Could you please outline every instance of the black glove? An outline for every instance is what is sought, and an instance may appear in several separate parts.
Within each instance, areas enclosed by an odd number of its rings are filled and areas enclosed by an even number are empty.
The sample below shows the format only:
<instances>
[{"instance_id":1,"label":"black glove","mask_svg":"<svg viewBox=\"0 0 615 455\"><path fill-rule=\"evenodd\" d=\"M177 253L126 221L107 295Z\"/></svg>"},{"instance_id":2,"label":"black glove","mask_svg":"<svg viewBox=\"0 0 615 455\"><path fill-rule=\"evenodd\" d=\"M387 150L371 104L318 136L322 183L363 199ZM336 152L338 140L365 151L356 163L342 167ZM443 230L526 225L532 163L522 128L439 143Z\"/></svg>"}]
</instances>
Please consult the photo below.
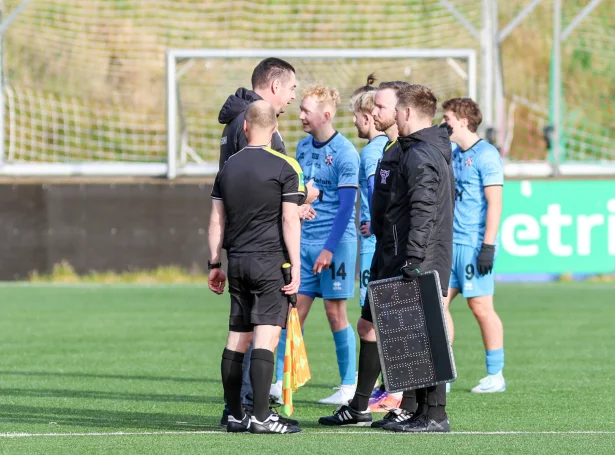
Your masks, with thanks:
<instances>
[{"instance_id":1,"label":"black glove","mask_svg":"<svg viewBox=\"0 0 615 455\"><path fill-rule=\"evenodd\" d=\"M408 258L404 265L401 269L404 280L412 280L417 278L421 273L420 266L421 268L421 262L416 258Z\"/></svg>"},{"instance_id":2,"label":"black glove","mask_svg":"<svg viewBox=\"0 0 615 455\"><path fill-rule=\"evenodd\" d=\"M486 275L492 272L494 261L495 249L495 245L491 245L483 243L480 251L477 258L477 267L479 275Z\"/></svg>"}]
</instances>

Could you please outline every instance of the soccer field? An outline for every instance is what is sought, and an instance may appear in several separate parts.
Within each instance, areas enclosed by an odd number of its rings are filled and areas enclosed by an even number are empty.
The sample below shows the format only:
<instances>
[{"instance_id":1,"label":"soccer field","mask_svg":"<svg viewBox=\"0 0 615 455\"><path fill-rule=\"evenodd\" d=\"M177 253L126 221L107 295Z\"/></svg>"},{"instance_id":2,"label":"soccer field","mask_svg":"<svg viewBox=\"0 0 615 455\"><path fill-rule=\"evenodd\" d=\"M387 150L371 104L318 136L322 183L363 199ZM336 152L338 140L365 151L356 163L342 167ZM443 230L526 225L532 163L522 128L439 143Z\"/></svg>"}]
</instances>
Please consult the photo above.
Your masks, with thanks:
<instances>
[{"instance_id":1,"label":"soccer field","mask_svg":"<svg viewBox=\"0 0 615 455\"><path fill-rule=\"evenodd\" d=\"M296 414L304 430L303 434L283 436L228 435L217 430L223 402L219 363L227 329L228 295L217 298L203 286L60 286L0 284L2 295L0 327L0 454L152 454L204 454L273 453L298 454L345 453L521 453L615 453L614 340L615 310L611 285L572 283L568 284L497 285L497 305L505 327L507 392L484 396L467 392L485 374L484 355L479 330L465 302L459 299L452 307L456 326L455 354L459 378L448 397L452 434L402 435L360 428L330 429L317 425L317 417L331 413L334 407L315 404L318 399L329 395L339 380L332 337L321 304L316 303L308 320L305 337L313 379L296 394ZM351 320L354 325L360 310L356 298L349 303Z\"/></svg>"}]
</instances>

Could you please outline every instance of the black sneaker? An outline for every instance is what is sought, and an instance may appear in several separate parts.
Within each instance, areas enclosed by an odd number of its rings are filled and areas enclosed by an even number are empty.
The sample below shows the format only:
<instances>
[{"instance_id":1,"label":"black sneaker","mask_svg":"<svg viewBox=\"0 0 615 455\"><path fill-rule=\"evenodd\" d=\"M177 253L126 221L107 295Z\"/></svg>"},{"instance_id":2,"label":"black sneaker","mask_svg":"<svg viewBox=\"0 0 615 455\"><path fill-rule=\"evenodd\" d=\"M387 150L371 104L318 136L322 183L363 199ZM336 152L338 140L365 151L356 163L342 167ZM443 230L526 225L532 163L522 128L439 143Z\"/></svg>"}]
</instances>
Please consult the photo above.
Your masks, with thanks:
<instances>
[{"instance_id":1,"label":"black sneaker","mask_svg":"<svg viewBox=\"0 0 615 455\"><path fill-rule=\"evenodd\" d=\"M249 431L251 424L251 420L249 414L245 412L243 419L239 420L235 419L232 415L228 415L228 423L226 428L227 432L232 433L241 433Z\"/></svg>"},{"instance_id":2,"label":"black sneaker","mask_svg":"<svg viewBox=\"0 0 615 455\"><path fill-rule=\"evenodd\" d=\"M274 407L270 407L269 409L271 413L279 417L280 422L290 426L296 426L300 423L297 420L280 415Z\"/></svg>"},{"instance_id":3,"label":"black sneaker","mask_svg":"<svg viewBox=\"0 0 615 455\"><path fill-rule=\"evenodd\" d=\"M405 423L399 424L390 424L384 427L385 429L396 432L424 433L425 432L443 432L447 433L450 432L450 424L446 416L443 421L437 422L425 414L423 414Z\"/></svg>"},{"instance_id":4,"label":"black sneaker","mask_svg":"<svg viewBox=\"0 0 615 455\"><path fill-rule=\"evenodd\" d=\"M334 411L334 415L330 416L321 417L318 422L323 425L330 426L370 426L372 422L372 415L369 409L365 411L356 411L348 405L342 405Z\"/></svg>"},{"instance_id":5,"label":"black sneaker","mask_svg":"<svg viewBox=\"0 0 615 455\"><path fill-rule=\"evenodd\" d=\"M388 408L389 412L385 415L383 419L373 422L371 425L372 428L381 428L385 427L385 425L393 423L404 423L408 421L413 418L414 414L403 409Z\"/></svg>"},{"instance_id":6,"label":"black sneaker","mask_svg":"<svg viewBox=\"0 0 615 455\"><path fill-rule=\"evenodd\" d=\"M252 415L249 430L250 432L256 434L283 434L298 433L302 430L296 425L289 425L280 421L278 414L271 414L268 418L261 422L256 419L257 418Z\"/></svg>"}]
</instances>

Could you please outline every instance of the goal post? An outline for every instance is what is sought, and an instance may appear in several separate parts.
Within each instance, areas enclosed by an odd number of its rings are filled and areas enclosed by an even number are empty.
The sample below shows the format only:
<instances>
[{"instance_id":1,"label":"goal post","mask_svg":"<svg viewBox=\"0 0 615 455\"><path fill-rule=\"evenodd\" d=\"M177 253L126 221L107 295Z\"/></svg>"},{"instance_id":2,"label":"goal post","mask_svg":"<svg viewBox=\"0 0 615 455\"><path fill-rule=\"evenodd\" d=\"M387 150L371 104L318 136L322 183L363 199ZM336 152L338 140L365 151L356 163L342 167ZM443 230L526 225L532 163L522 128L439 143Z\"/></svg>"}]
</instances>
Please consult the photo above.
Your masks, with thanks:
<instances>
[{"instance_id":1,"label":"goal post","mask_svg":"<svg viewBox=\"0 0 615 455\"><path fill-rule=\"evenodd\" d=\"M248 88L252 70L260 60L269 57L278 57L289 61L296 68L299 88L305 84L318 81L337 88L343 97L335 123L335 128L352 137L354 127L348 112L348 96L359 86L364 84L368 74L375 72L379 81L400 80L424 84L433 88L442 103L443 97L464 96L477 99L477 58L475 49L316 49L307 49L166 49L166 64L167 178L172 179L180 175L210 175L217 170L218 143L223 126L214 121L224 100L242 86ZM286 145L292 152L299 136L297 114L287 113L280 122ZM205 62L199 69L196 62Z\"/></svg>"}]
</instances>

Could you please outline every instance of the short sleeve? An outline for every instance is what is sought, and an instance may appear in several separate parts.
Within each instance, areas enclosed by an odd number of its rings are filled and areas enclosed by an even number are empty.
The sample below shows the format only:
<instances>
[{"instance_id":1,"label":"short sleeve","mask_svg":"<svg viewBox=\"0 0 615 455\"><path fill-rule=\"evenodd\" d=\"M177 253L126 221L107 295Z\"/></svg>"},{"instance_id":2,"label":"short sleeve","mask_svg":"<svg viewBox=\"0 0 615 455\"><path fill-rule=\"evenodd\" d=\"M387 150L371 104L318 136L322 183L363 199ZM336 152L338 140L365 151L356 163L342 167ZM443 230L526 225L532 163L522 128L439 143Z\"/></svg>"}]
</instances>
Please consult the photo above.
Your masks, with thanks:
<instances>
[{"instance_id":1,"label":"short sleeve","mask_svg":"<svg viewBox=\"0 0 615 455\"><path fill-rule=\"evenodd\" d=\"M280 180L282 188L282 201L294 203L301 205L304 201L306 196L303 172L297 161L289 157L285 157L284 165L280 176Z\"/></svg>"},{"instance_id":2,"label":"short sleeve","mask_svg":"<svg viewBox=\"0 0 615 455\"><path fill-rule=\"evenodd\" d=\"M349 144L344 151L338 155L337 165L338 179L338 188L350 187L351 188L358 188L360 163L360 157L353 145Z\"/></svg>"},{"instance_id":3,"label":"short sleeve","mask_svg":"<svg viewBox=\"0 0 615 455\"><path fill-rule=\"evenodd\" d=\"M483 187L488 186L492 186L503 185L504 181L503 163L497 149L493 148L489 148L481 153L478 164L478 169Z\"/></svg>"},{"instance_id":4,"label":"short sleeve","mask_svg":"<svg viewBox=\"0 0 615 455\"><path fill-rule=\"evenodd\" d=\"M222 200L222 195L220 187L220 184L221 172L218 172L216 176L211 194L211 198L213 199Z\"/></svg>"},{"instance_id":5,"label":"short sleeve","mask_svg":"<svg viewBox=\"0 0 615 455\"><path fill-rule=\"evenodd\" d=\"M382 150L377 150L379 148L372 146L367 145L363 150L361 156L361 165L365 174L367 180L376 173L376 169L378 165L379 160L382 155Z\"/></svg>"}]
</instances>

